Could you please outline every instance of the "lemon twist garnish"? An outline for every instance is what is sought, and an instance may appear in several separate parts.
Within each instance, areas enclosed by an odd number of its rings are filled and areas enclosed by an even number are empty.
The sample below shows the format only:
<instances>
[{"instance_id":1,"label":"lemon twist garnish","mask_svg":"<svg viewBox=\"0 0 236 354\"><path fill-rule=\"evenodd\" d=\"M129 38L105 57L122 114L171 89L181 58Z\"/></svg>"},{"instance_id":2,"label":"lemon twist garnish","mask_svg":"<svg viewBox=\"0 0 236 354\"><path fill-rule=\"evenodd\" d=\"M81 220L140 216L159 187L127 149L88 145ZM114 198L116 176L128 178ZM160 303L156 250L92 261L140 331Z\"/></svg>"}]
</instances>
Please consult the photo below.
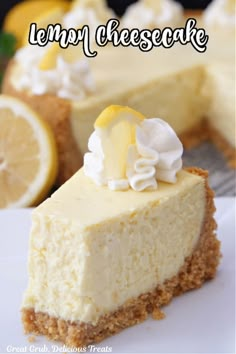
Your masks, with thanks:
<instances>
[{"instance_id":1,"label":"lemon twist garnish","mask_svg":"<svg viewBox=\"0 0 236 354\"><path fill-rule=\"evenodd\" d=\"M48 49L47 51L41 60L39 64L39 69L42 70L51 70L55 68L57 64L57 58L60 52L60 47L58 43L53 43Z\"/></svg>"},{"instance_id":2,"label":"lemon twist garnish","mask_svg":"<svg viewBox=\"0 0 236 354\"><path fill-rule=\"evenodd\" d=\"M78 60L79 60L83 57L82 50L79 46L73 46L71 45L66 48L61 48L59 44L60 43L54 42L48 49L47 51L41 60L39 64L39 69L42 70L51 70L55 68L57 64L57 59L59 55L63 58L66 62L71 64Z\"/></svg>"},{"instance_id":3,"label":"lemon twist garnish","mask_svg":"<svg viewBox=\"0 0 236 354\"><path fill-rule=\"evenodd\" d=\"M127 114L127 118L128 120L138 122L136 121L141 121L146 118L140 113L131 108L126 106L116 105L110 105L102 111L102 112L98 117L95 122L94 127L97 128L108 128L113 124L114 124L121 118L118 114Z\"/></svg>"},{"instance_id":4,"label":"lemon twist garnish","mask_svg":"<svg viewBox=\"0 0 236 354\"><path fill-rule=\"evenodd\" d=\"M2 94L0 97L0 189L1 193L0 204L0 208L17 207L25 207L35 205L42 201L46 197L54 182L57 175L58 167L58 160L56 144L52 131L46 122L26 105L17 99L3 95Z\"/></svg>"},{"instance_id":5,"label":"lemon twist garnish","mask_svg":"<svg viewBox=\"0 0 236 354\"><path fill-rule=\"evenodd\" d=\"M65 13L62 6L58 6L47 11L42 14L38 15L37 17L33 18L31 22L37 24L37 28L41 28L46 29L49 24L51 24L53 25L58 23L62 25L63 17ZM24 35L23 44L26 45L28 44L29 30L29 28L27 28Z\"/></svg>"},{"instance_id":6,"label":"lemon twist garnish","mask_svg":"<svg viewBox=\"0 0 236 354\"><path fill-rule=\"evenodd\" d=\"M71 9L74 9L79 7L92 8L96 8L102 6L102 7L106 7L106 2L103 0L74 0L71 5Z\"/></svg>"},{"instance_id":7,"label":"lemon twist garnish","mask_svg":"<svg viewBox=\"0 0 236 354\"><path fill-rule=\"evenodd\" d=\"M146 6L154 11L156 12L154 13L160 13L161 9L161 4L162 0L144 0L144 3Z\"/></svg>"},{"instance_id":8,"label":"lemon twist garnish","mask_svg":"<svg viewBox=\"0 0 236 354\"><path fill-rule=\"evenodd\" d=\"M135 144L136 128L145 118L142 114L128 107L115 105L113 105L106 108L99 116L95 122L94 127L99 133L101 137L104 154L104 159L106 175L109 179L122 179L126 177L127 152L130 145Z\"/></svg>"},{"instance_id":9,"label":"lemon twist garnish","mask_svg":"<svg viewBox=\"0 0 236 354\"><path fill-rule=\"evenodd\" d=\"M45 1L39 0L25 0L14 6L7 14L4 21L3 27L4 31L14 34L16 37L18 42L18 46L25 45L28 40L28 35L30 23L34 22L35 14L38 16L42 15L47 12L56 8L60 8L63 11L67 11L69 7L67 1L63 0L49 0Z\"/></svg>"}]
</instances>

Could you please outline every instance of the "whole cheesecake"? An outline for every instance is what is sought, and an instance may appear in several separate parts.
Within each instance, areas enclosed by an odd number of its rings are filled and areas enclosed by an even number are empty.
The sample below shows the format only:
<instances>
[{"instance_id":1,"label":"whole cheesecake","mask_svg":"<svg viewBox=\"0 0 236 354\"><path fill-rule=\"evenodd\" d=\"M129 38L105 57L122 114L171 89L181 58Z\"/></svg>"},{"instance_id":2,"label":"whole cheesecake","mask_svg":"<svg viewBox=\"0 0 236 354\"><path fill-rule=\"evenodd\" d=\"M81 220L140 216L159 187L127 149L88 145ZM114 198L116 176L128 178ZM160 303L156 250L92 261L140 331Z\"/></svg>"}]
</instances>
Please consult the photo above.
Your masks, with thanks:
<instances>
[{"instance_id":1,"label":"whole cheesecake","mask_svg":"<svg viewBox=\"0 0 236 354\"><path fill-rule=\"evenodd\" d=\"M79 101L64 99L49 93L41 95L36 95L29 92L16 89L18 79L19 63L12 62L7 71L3 85L3 92L21 99L42 115L49 123L54 131L58 146L60 163L58 180L61 184L81 166L81 157L87 150L87 142L92 131L94 122L99 113L109 104L117 104L131 106L149 116L163 116L182 137L185 142L191 143L192 136L188 134L200 126L206 110L206 103L201 89L205 74L204 70L195 57L191 58L191 50L186 55L190 58L185 62L181 61L182 54L182 48L176 48L172 50L174 56L180 56L174 65L169 51L158 49L158 58L156 52L142 53L137 49L127 48L116 48L110 47L100 50L98 56L90 61L90 67L94 77L97 91L83 99ZM132 69L127 65L127 61L132 63Z\"/></svg>"},{"instance_id":2,"label":"whole cheesecake","mask_svg":"<svg viewBox=\"0 0 236 354\"><path fill-rule=\"evenodd\" d=\"M236 162L235 147L235 106L234 102L235 88L233 77L235 69L234 34L230 33L225 41L227 31L209 30L209 41L207 51L201 54L197 53L191 46L185 46L177 45L171 49L155 48L150 52L144 53L134 48L111 47L98 48L98 57L89 60L91 74L94 78L95 90L90 94L78 99L58 97L55 93L33 94L30 89L20 89L18 83L22 75L22 61L15 60L9 65L3 85L3 92L20 98L36 110L47 120L54 130L59 152L59 167L58 184L62 183L72 175L81 165L81 157L87 150L87 141L92 131L94 122L100 111L110 104L129 105L141 111L147 116L159 116L164 118L177 132L185 146L189 147L206 139L211 139L218 145L227 158L231 166L235 166Z\"/></svg>"},{"instance_id":3,"label":"whole cheesecake","mask_svg":"<svg viewBox=\"0 0 236 354\"><path fill-rule=\"evenodd\" d=\"M161 307L169 303L173 297L189 290L199 288L205 281L214 277L220 257L219 243L215 234L216 224L213 216L215 209L213 199L214 195L207 182L207 173L194 167L184 171L181 166L182 145L170 126L160 119L146 119L132 110L118 106L110 108L99 118L89 142L90 152L85 155L85 166L48 199L33 211L33 221L30 239L29 264L29 281L22 307L22 318L26 333L43 334L54 340L59 340L72 347L80 347L103 339L118 332L127 327L144 321L150 313L156 319L164 318ZM116 134L123 127L123 132L133 131L131 120L135 122L136 142L127 134L118 151L114 148L111 160L109 143L116 147ZM153 140L153 130L162 136L162 140L157 143ZM141 154L150 154L148 161ZM105 159L98 160L100 152ZM113 131L109 130L112 125Z\"/></svg>"}]
</instances>

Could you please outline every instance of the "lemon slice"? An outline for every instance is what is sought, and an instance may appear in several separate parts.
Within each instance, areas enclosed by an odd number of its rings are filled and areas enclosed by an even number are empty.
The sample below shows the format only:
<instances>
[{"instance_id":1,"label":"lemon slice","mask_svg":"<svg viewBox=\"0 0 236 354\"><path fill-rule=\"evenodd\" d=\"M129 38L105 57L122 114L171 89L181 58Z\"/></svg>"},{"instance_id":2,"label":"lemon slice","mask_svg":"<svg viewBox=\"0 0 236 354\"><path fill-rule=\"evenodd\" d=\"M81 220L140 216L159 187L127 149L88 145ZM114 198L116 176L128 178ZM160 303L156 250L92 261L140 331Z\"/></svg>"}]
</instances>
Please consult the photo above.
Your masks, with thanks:
<instances>
[{"instance_id":1,"label":"lemon slice","mask_svg":"<svg viewBox=\"0 0 236 354\"><path fill-rule=\"evenodd\" d=\"M18 42L18 46L22 45L25 39L25 35L29 28L30 23L32 22L35 17L35 13L38 16L54 8L60 7L62 10L66 11L69 9L69 5L67 1L63 0L25 0L14 6L7 14L4 21L3 27L4 31L14 34L16 37Z\"/></svg>"},{"instance_id":2,"label":"lemon slice","mask_svg":"<svg viewBox=\"0 0 236 354\"><path fill-rule=\"evenodd\" d=\"M62 24L64 13L63 8L59 6L49 10L44 13L40 15L35 18L33 18L31 22L35 23L37 24L37 28L42 28L46 29L49 24L53 24L51 25L58 24L56 23ZM28 44L29 30L29 25L24 35L24 37L23 44L26 45Z\"/></svg>"},{"instance_id":3,"label":"lemon slice","mask_svg":"<svg viewBox=\"0 0 236 354\"><path fill-rule=\"evenodd\" d=\"M68 63L72 63L82 58L83 56L81 48L78 46L73 46L71 45L66 48L61 48L58 43L54 42L48 49L42 58L39 64L39 69L42 70L51 70L55 68L57 64L57 59L59 55Z\"/></svg>"},{"instance_id":4,"label":"lemon slice","mask_svg":"<svg viewBox=\"0 0 236 354\"><path fill-rule=\"evenodd\" d=\"M33 206L43 200L54 183L57 173L58 161L55 140L50 128L39 116L26 105L17 99L4 95L0 95L0 196L0 208L21 207Z\"/></svg>"},{"instance_id":5,"label":"lemon slice","mask_svg":"<svg viewBox=\"0 0 236 354\"><path fill-rule=\"evenodd\" d=\"M127 152L130 145L135 144L136 126L140 124L145 117L140 113L128 107L115 105L113 105L106 108L100 115L95 122L94 126L101 138L104 155L105 172L108 179L122 179L126 177Z\"/></svg>"}]
</instances>

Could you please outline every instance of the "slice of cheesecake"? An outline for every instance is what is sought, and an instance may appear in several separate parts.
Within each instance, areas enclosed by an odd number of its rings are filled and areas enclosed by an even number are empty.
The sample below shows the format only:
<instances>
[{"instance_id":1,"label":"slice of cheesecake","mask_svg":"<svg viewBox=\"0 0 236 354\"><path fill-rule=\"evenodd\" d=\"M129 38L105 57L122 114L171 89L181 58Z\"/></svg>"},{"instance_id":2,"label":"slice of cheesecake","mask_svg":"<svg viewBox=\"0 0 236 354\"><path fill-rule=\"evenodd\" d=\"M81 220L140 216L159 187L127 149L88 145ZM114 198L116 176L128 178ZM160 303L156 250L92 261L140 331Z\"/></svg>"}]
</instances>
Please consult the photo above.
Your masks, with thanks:
<instances>
[{"instance_id":1,"label":"slice of cheesecake","mask_svg":"<svg viewBox=\"0 0 236 354\"><path fill-rule=\"evenodd\" d=\"M113 192L108 189L95 186L84 174L82 169L56 193L33 212L33 224L31 233L29 271L29 285L23 302L23 322L26 333L46 334L51 339L60 340L70 346L81 346L98 341L127 327L143 321L149 313L159 317L161 306L166 304L176 295L201 286L204 281L214 277L219 260L219 243L215 236L215 230L213 194L207 183L207 174L201 170L191 169L179 174L177 183L173 186L163 183L156 192L137 193L133 191L123 192Z\"/></svg>"},{"instance_id":2,"label":"slice of cheesecake","mask_svg":"<svg viewBox=\"0 0 236 354\"><path fill-rule=\"evenodd\" d=\"M215 210L212 192L208 185L206 172L195 168L181 171L181 144L171 128L164 122L158 119L152 119L151 126L143 116L129 109L114 106L104 112L96 122L96 130L89 142L90 153L85 157L85 165L50 198L33 211L33 222L30 240L29 265L29 283L24 298L22 310L24 326L26 333L44 334L51 339L60 340L69 346L78 347L99 341L147 318L148 314L152 314L155 319L162 318L161 306L166 304L176 295L201 286L203 282L214 277L220 257L219 243L215 234L216 225L213 215ZM121 143L115 139L122 130L124 134ZM110 150L110 142L119 149ZM160 133L159 142L152 138ZM134 129L135 125L137 139L133 139ZM101 172L103 179L96 179ZM126 170L122 162L127 161ZM133 166L135 172L131 172Z\"/></svg>"}]
</instances>

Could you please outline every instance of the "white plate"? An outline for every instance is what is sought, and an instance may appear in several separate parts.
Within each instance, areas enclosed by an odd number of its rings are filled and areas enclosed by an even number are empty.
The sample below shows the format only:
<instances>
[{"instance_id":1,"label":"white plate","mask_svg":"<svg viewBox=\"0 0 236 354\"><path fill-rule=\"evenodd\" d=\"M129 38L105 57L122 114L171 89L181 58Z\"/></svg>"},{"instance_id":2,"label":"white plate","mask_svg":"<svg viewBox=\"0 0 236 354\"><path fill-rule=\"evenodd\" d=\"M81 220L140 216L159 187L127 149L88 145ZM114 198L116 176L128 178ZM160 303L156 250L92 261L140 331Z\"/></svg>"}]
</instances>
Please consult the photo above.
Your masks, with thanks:
<instances>
[{"instance_id":1,"label":"white plate","mask_svg":"<svg viewBox=\"0 0 236 354\"><path fill-rule=\"evenodd\" d=\"M176 298L165 308L166 318L161 321L148 320L141 324L127 329L116 335L102 342L97 348L105 350L106 345L111 348L113 353L235 353L234 341L235 321L234 323L235 271L234 267L235 261L234 233L235 227L235 198L221 198L216 200L217 210L218 236L222 242L222 249L223 257L216 279L205 284L201 289L193 291ZM23 292L27 282L27 273L26 269L28 241L30 222L30 210L0 211L0 278L1 290L0 313L0 353L17 352L35 353L44 352L50 353L56 350L60 353L66 352L65 348L61 348L60 344L47 341L44 337L37 337L35 343L29 343L28 336L24 336L20 318L20 306ZM52 347L55 343L56 347Z\"/></svg>"}]
</instances>

